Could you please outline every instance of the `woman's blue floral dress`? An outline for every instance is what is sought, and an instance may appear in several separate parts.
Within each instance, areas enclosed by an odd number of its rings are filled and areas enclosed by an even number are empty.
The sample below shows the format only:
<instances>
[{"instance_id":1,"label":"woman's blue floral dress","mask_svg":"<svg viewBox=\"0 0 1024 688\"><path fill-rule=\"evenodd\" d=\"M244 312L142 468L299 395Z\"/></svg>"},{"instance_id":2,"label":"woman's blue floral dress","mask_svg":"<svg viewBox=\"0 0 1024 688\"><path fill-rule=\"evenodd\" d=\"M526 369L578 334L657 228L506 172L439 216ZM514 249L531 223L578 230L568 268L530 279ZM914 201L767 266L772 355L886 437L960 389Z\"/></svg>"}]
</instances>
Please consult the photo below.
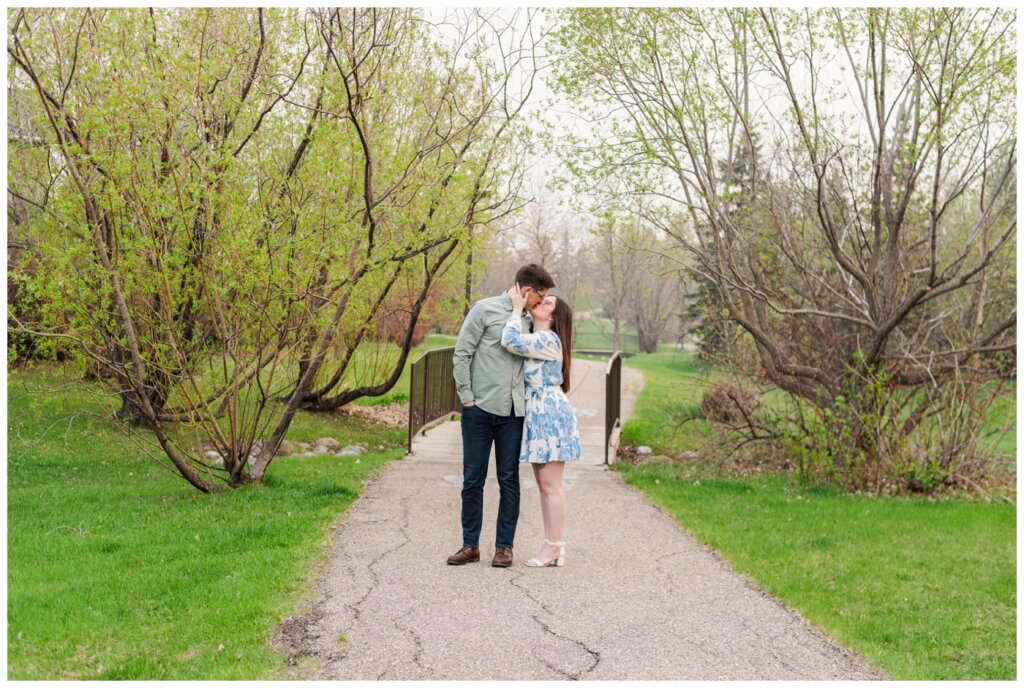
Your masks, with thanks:
<instances>
[{"instance_id":1,"label":"woman's blue floral dress","mask_svg":"<svg viewBox=\"0 0 1024 688\"><path fill-rule=\"evenodd\" d=\"M520 462L543 463L551 461L578 461L582 455L578 423L571 405L560 386L563 382L561 341L555 332L545 331L524 335L520 316L512 314L503 329L501 344L509 351L526 358L523 369L526 386L526 407L523 438L520 456Z\"/></svg>"}]
</instances>

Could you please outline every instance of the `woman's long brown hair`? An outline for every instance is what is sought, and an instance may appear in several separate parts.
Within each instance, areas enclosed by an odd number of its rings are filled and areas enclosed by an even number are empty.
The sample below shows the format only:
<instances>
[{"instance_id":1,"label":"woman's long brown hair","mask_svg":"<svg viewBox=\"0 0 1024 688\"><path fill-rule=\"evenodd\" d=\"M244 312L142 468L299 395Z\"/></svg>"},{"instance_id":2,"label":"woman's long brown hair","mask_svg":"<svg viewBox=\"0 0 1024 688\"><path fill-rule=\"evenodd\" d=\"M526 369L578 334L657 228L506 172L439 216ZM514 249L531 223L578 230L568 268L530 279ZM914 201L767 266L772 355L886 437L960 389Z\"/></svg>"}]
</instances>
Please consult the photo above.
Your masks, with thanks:
<instances>
[{"instance_id":1,"label":"woman's long brown hair","mask_svg":"<svg viewBox=\"0 0 1024 688\"><path fill-rule=\"evenodd\" d=\"M552 317L552 329L560 338L562 350L562 369L563 381L561 388L564 393L568 393L570 388L571 357L572 347L573 313L568 304L556 296L556 302Z\"/></svg>"}]
</instances>

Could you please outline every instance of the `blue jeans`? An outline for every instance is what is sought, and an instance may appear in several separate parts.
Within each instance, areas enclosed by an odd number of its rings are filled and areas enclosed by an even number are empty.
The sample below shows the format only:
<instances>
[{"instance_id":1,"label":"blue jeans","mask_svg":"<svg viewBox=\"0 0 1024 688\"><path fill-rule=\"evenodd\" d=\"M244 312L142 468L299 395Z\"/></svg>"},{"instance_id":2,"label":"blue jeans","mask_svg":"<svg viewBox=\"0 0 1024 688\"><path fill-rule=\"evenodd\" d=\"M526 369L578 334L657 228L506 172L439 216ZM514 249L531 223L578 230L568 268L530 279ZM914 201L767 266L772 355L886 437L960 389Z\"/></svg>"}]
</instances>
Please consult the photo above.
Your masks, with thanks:
<instances>
[{"instance_id":1,"label":"blue jeans","mask_svg":"<svg viewBox=\"0 0 1024 688\"><path fill-rule=\"evenodd\" d=\"M512 548L519 514L520 494L519 475L519 457L524 417L509 416L505 417L492 414L475 405L462 408L461 417L464 474L462 493L462 505L463 547L478 547L483 515L483 494L492 443L495 449L497 476L500 491L495 546Z\"/></svg>"}]
</instances>

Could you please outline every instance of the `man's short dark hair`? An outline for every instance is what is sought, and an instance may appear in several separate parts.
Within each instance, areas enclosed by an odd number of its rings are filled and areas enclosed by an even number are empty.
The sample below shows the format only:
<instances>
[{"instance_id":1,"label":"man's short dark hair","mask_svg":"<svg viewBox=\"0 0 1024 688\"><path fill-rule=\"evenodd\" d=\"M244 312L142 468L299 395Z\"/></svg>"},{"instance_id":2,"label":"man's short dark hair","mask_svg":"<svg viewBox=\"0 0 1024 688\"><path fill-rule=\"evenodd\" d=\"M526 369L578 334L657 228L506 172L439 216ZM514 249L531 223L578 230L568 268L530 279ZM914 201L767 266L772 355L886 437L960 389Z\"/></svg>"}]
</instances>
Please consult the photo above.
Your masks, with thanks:
<instances>
[{"instance_id":1,"label":"man's short dark hair","mask_svg":"<svg viewBox=\"0 0 1024 688\"><path fill-rule=\"evenodd\" d=\"M545 289L551 289L556 285L549 273L542 267L533 263L520 267L516 274L515 281L522 287L532 287L535 291Z\"/></svg>"}]
</instances>

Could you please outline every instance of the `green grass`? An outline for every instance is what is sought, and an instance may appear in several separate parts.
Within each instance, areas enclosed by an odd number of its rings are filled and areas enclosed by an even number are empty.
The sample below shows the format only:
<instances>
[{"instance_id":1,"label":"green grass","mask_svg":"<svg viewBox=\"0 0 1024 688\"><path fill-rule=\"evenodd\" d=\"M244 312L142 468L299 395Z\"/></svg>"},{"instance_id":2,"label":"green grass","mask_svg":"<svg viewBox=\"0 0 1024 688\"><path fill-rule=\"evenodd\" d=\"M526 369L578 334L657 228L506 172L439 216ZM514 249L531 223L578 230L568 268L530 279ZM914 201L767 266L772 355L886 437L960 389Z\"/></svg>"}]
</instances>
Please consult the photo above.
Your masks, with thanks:
<instances>
[{"instance_id":1,"label":"green grass","mask_svg":"<svg viewBox=\"0 0 1024 688\"><path fill-rule=\"evenodd\" d=\"M683 422L685 417L698 413L702 396L716 381L726 377L715 370L709 370L698 364L694 353L676 350L652 354L639 354L624 360L624 364L644 372L645 381L644 388L634 410L634 417L625 423L622 432L622 443L651 446L654 452L669 455L697 448L712 436L712 428L703 419L697 418ZM1016 411L1015 384L1011 383L989 408L985 426L994 433L985 440L998 452L1006 456L1014 456L1016 452ZM761 396L762 403L778 407L787 402L785 393L773 388ZM1005 427L1007 432L994 432Z\"/></svg>"},{"instance_id":2,"label":"green grass","mask_svg":"<svg viewBox=\"0 0 1024 688\"><path fill-rule=\"evenodd\" d=\"M987 425L993 428L1006 428L1006 432L999 434L992 438L992 444L998 452L1008 456L1015 456L1016 452L1016 386L1015 381L1007 385L1008 393L997 398L989 408L986 420Z\"/></svg>"},{"instance_id":3,"label":"green grass","mask_svg":"<svg viewBox=\"0 0 1024 688\"><path fill-rule=\"evenodd\" d=\"M295 441L330 435L343 443L362 443L372 448L356 463L352 458L324 457L278 459L271 465L263 485L203 496L151 460L124 431L110 424L89 385L65 382L49 367L8 374L8 677L14 679L233 679L278 676L284 662L269 646L270 631L310 592L308 580L314 564L322 559L327 528L356 499L365 481L383 464L403 454L404 433L340 414L298 414L288 436Z\"/></svg>"},{"instance_id":4,"label":"green grass","mask_svg":"<svg viewBox=\"0 0 1024 688\"><path fill-rule=\"evenodd\" d=\"M740 478L725 476L704 462L632 466L616 464L626 479L693 533L698 540L721 553L737 569L890 676L902 679L1014 679L1016 670L1016 506L965 499L875 498L849 495L839 489L796 484L788 474ZM644 372L646 384L622 433L622 443L651 446L654 452L669 455L701 447L712 431L702 419L679 423L682 417L698 410L701 396L719 374L699 369L690 353L671 352L631 357L625 363ZM989 420L994 426L1015 420L1015 399L1009 394L992 408ZM1012 432L997 445L1000 450L1015 451L1015 438Z\"/></svg>"},{"instance_id":5,"label":"green grass","mask_svg":"<svg viewBox=\"0 0 1024 688\"><path fill-rule=\"evenodd\" d=\"M378 397L365 397L353 403L357 405L374 405L407 402L410 379L409 366L425 352L433 349L454 346L457 338L453 336L438 334L429 334L420 345L412 349L408 357L401 376L392 389L388 392ZM397 361L399 350L396 345L387 345L389 350L390 360Z\"/></svg>"},{"instance_id":6,"label":"green grass","mask_svg":"<svg viewBox=\"0 0 1024 688\"><path fill-rule=\"evenodd\" d=\"M700 368L690 352L672 351L661 353L636 355L624 360L624 365L638 369L644 374L644 388L633 410L633 417L624 424L621 436L621 444L650 446L654 452L671 456L679 452L693 449L709 436L711 429L705 421L699 419L683 422L683 417L698 412L702 395L710 386L716 376Z\"/></svg>"},{"instance_id":7,"label":"green grass","mask_svg":"<svg viewBox=\"0 0 1024 688\"><path fill-rule=\"evenodd\" d=\"M1007 504L852 496L835 489L794 486L786 475L738 479L689 479L683 466L662 464L620 469L626 479L742 573L888 675L900 679L1016 679L1016 508Z\"/></svg>"},{"instance_id":8,"label":"green grass","mask_svg":"<svg viewBox=\"0 0 1024 688\"><path fill-rule=\"evenodd\" d=\"M573 347L579 349L591 349L612 350L616 348L614 342L612 321L604 318L587 318L578 320L575 325L573 334L574 338ZM618 349L624 351L637 352L637 337L634 327L624 323L620 327L620 339Z\"/></svg>"},{"instance_id":9,"label":"green grass","mask_svg":"<svg viewBox=\"0 0 1024 688\"><path fill-rule=\"evenodd\" d=\"M389 378L400 354L399 346L389 343L364 342L357 350L341 381L327 394L328 398L348 389L381 384ZM265 368L261 377L263 387L251 383L240 396L239 403L245 410L255 409L260 390L266 389L269 398L278 398L293 387L297 377L298 365L298 354L293 352L280 360L276 366ZM431 349L454 346L456 337L440 334L429 334L421 344L411 349L401 374L395 385L382 395L357 399L351 403L360 406L381 405L408 401L409 367L422 353ZM225 377L234 374L234 366L228 361L213 360L197 371L196 383L205 396L225 387ZM335 357L328 357L322 366L315 389L332 378L340 362ZM173 389L166 406L173 407L185 405L181 390ZM198 397L189 386L190 400Z\"/></svg>"}]
</instances>

